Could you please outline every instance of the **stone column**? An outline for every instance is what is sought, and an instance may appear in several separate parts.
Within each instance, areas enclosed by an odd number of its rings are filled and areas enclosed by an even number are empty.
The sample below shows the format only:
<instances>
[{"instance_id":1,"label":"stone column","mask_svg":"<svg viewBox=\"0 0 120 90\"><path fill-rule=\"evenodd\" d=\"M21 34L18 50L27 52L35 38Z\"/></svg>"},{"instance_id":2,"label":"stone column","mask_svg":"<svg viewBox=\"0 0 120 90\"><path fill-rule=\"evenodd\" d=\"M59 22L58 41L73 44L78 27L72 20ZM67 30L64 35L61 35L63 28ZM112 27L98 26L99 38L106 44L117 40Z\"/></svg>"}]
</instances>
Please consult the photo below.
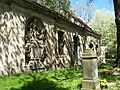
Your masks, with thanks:
<instances>
[{"instance_id":1,"label":"stone column","mask_svg":"<svg viewBox=\"0 0 120 90\"><path fill-rule=\"evenodd\" d=\"M100 87L100 85L98 77L98 70L97 61L97 57L94 51L90 49L86 49L84 53L83 52L82 57L83 61L82 59L83 67L83 74L82 89L80 90L101 90Z\"/></svg>"}]
</instances>

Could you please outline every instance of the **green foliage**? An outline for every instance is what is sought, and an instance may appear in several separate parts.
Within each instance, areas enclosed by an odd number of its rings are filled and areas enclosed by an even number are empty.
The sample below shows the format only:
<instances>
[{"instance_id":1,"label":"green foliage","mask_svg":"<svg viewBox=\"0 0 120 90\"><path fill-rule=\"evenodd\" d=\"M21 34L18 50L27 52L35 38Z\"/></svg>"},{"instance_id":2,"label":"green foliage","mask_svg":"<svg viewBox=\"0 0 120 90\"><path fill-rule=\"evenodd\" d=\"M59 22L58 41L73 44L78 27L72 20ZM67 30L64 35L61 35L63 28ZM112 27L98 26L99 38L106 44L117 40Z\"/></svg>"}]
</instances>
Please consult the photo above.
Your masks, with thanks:
<instances>
[{"instance_id":1,"label":"green foliage","mask_svg":"<svg viewBox=\"0 0 120 90\"><path fill-rule=\"evenodd\" d=\"M100 85L103 89L103 87L106 88L107 88L108 81L107 83L106 79L102 79L104 80L100 80Z\"/></svg>"},{"instance_id":2,"label":"green foliage","mask_svg":"<svg viewBox=\"0 0 120 90\"><path fill-rule=\"evenodd\" d=\"M81 86L81 82L83 78L82 71L82 67L76 68L76 67L74 68L62 69L47 71L36 72L30 73L14 74L14 75L12 74L8 76L0 77L0 90L80 90ZM106 87L106 84L110 82L108 81L112 81L117 82L117 85L120 89L120 76L116 76L101 74L101 72L99 72L99 75L101 86ZM106 66L106 64L103 65L104 69L109 69ZM114 63L109 63L109 65L110 65ZM111 89L107 88L109 89L107 90L113 90Z\"/></svg>"},{"instance_id":3,"label":"green foliage","mask_svg":"<svg viewBox=\"0 0 120 90\"><path fill-rule=\"evenodd\" d=\"M82 67L81 69L74 68L70 68L68 69L62 69L51 71L43 71L36 73L30 73L16 74L12 75L14 74L8 76L0 77L0 90L80 90L80 87L79 86L82 80L82 69L81 71Z\"/></svg>"},{"instance_id":4,"label":"green foliage","mask_svg":"<svg viewBox=\"0 0 120 90\"><path fill-rule=\"evenodd\" d=\"M106 63L102 63L97 67L101 70L102 69L113 70L113 66L114 68L116 66L115 61L116 60L110 59L107 60L106 58Z\"/></svg>"},{"instance_id":5,"label":"green foliage","mask_svg":"<svg viewBox=\"0 0 120 90\"><path fill-rule=\"evenodd\" d=\"M71 10L70 9L70 1L68 0L43 0L44 2L43 1L44 5L45 6L50 9L54 11L59 12L64 11L64 13L69 13L73 15L75 15L75 13Z\"/></svg>"},{"instance_id":6,"label":"green foliage","mask_svg":"<svg viewBox=\"0 0 120 90\"><path fill-rule=\"evenodd\" d=\"M114 66L114 62L111 60L112 61L108 61L107 64L101 64L99 68L99 76L101 87L102 88L104 89L105 87L105 90L118 90L120 89L120 76L119 75L117 76L112 75L114 71L113 66ZM108 87L111 85L107 85L110 83L116 83L116 87ZM112 70L112 74L111 72ZM110 73L109 74L109 72L110 72ZM117 89L117 88L118 88L119 89Z\"/></svg>"},{"instance_id":7,"label":"green foliage","mask_svg":"<svg viewBox=\"0 0 120 90\"><path fill-rule=\"evenodd\" d=\"M107 45L107 49L108 53L110 56L111 57L115 57L116 55L116 26L114 20L115 19L113 13L110 12L106 10L96 10L92 19L90 23L91 27L98 33L101 34L101 42L105 43Z\"/></svg>"},{"instance_id":8,"label":"green foliage","mask_svg":"<svg viewBox=\"0 0 120 90\"><path fill-rule=\"evenodd\" d=\"M69 0L44 0L44 5L50 9L56 11L60 12L58 11L62 10L64 11L67 12L71 9L69 9L70 4Z\"/></svg>"}]
</instances>

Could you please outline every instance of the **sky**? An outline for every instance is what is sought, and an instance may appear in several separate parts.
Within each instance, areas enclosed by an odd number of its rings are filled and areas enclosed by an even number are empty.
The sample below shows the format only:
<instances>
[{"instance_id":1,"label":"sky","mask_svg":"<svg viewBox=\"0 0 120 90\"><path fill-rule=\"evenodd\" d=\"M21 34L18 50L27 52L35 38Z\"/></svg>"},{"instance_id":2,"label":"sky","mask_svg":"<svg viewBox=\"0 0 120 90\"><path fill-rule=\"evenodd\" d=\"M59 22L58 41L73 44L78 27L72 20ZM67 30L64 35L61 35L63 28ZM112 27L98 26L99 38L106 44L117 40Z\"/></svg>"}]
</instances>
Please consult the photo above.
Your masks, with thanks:
<instances>
[{"instance_id":1,"label":"sky","mask_svg":"<svg viewBox=\"0 0 120 90\"><path fill-rule=\"evenodd\" d=\"M92 8L93 6L95 10L98 9L105 9L109 11L114 12L113 4L112 0L94 0L93 4L92 2ZM80 4L83 5L85 4L86 0L70 0L71 4L71 9L74 10L76 11L74 12L78 12L80 8Z\"/></svg>"},{"instance_id":2,"label":"sky","mask_svg":"<svg viewBox=\"0 0 120 90\"><path fill-rule=\"evenodd\" d=\"M96 0L94 1L94 5L97 9L101 9L105 8L105 9L110 11L114 11L113 2L112 1L114 0Z\"/></svg>"}]
</instances>

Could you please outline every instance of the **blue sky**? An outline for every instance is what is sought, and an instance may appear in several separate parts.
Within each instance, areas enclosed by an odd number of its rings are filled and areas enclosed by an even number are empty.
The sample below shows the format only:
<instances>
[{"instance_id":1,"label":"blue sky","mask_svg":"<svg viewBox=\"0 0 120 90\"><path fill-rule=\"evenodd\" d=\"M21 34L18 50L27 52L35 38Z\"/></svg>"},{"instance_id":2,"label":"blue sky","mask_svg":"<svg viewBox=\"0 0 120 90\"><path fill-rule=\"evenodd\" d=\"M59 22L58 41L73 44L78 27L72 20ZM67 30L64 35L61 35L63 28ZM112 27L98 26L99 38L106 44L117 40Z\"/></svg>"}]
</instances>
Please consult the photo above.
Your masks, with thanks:
<instances>
[{"instance_id":1,"label":"blue sky","mask_svg":"<svg viewBox=\"0 0 120 90\"><path fill-rule=\"evenodd\" d=\"M92 3L92 7L94 7L96 9L104 9L114 12L113 4L112 0L94 0L93 5ZM71 9L76 10L74 11L79 11L80 6L79 8L80 3L82 5L84 5L86 1L86 0L70 0L71 4Z\"/></svg>"},{"instance_id":2,"label":"blue sky","mask_svg":"<svg viewBox=\"0 0 120 90\"><path fill-rule=\"evenodd\" d=\"M113 0L95 0L93 5L98 9L103 9L104 8L110 11L114 11L113 5L113 1L112 3Z\"/></svg>"}]
</instances>

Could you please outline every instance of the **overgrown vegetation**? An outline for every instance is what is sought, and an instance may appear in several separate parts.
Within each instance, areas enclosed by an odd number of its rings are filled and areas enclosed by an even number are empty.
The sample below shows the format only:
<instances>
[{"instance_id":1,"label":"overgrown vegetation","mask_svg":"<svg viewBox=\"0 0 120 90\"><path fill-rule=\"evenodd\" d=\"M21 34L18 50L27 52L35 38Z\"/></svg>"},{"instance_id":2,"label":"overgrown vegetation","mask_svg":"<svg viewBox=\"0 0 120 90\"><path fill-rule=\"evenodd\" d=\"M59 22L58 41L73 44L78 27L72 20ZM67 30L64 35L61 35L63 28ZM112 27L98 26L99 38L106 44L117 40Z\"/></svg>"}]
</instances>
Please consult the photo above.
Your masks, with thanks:
<instances>
[{"instance_id":1,"label":"overgrown vegetation","mask_svg":"<svg viewBox=\"0 0 120 90\"><path fill-rule=\"evenodd\" d=\"M0 90L79 90L80 86L79 88L80 83L82 80L82 69L72 68L70 69L62 69L51 71L42 71L37 73L33 72L35 73L29 73L19 74L11 75L3 77L0 77Z\"/></svg>"},{"instance_id":2,"label":"overgrown vegetation","mask_svg":"<svg viewBox=\"0 0 120 90\"><path fill-rule=\"evenodd\" d=\"M6 76L0 77L0 90L80 90L81 86L81 82L83 79L83 74L82 67L73 67L75 68L70 68L62 69L47 71L35 72L19 74L12 74L8 76ZM120 87L120 76L113 76L110 71L110 74L109 71L113 70L113 63L114 61L111 62L106 64L101 64L99 67L99 76L101 83L101 87L106 87L106 84L110 82L116 82L119 89ZM108 71L102 71L103 69ZM108 90L112 90L114 89L110 89Z\"/></svg>"}]
</instances>

